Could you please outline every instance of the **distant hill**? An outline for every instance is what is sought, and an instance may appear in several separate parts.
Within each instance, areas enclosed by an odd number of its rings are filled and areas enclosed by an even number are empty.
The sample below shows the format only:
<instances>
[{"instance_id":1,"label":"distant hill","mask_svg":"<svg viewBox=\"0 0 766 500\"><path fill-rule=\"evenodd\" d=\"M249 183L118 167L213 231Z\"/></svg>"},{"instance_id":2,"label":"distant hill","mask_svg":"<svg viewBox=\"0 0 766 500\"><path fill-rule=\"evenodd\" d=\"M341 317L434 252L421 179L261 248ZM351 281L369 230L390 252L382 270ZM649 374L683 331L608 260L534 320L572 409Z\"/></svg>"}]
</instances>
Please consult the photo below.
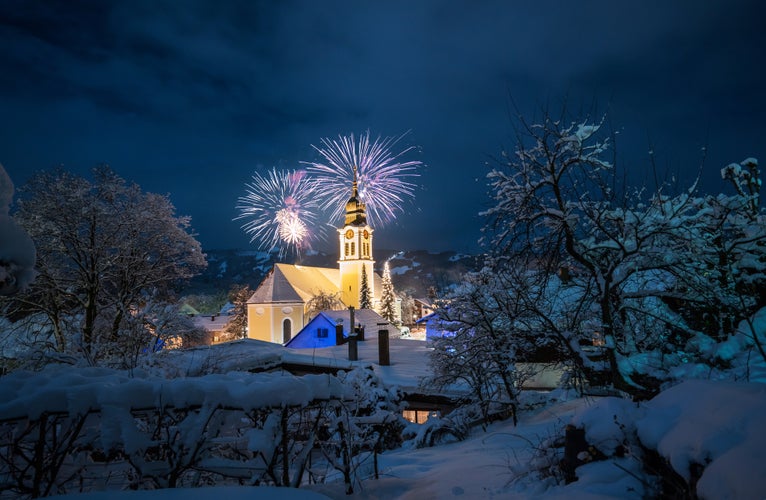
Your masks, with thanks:
<instances>
[{"instance_id":1,"label":"distant hill","mask_svg":"<svg viewBox=\"0 0 766 500\"><path fill-rule=\"evenodd\" d=\"M425 297L429 288L433 287L439 292L443 292L460 281L460 276L465 272L479 269L483 257L452 252L405 251L387 250L374 251L375 269L382 274L384 260L388 259L395 290L406 292L416 297ZM214 294L228 291L233 284L248 285L252 288L256 288L271 269L276 261L275 254L250 250L206 250L208 266L202 274L194 278L183 290L183 295L196 294ZM328 254L320 252L311 252L290 263L321 267L337 267L337 254Z\"/></svg>"}]
</instances>

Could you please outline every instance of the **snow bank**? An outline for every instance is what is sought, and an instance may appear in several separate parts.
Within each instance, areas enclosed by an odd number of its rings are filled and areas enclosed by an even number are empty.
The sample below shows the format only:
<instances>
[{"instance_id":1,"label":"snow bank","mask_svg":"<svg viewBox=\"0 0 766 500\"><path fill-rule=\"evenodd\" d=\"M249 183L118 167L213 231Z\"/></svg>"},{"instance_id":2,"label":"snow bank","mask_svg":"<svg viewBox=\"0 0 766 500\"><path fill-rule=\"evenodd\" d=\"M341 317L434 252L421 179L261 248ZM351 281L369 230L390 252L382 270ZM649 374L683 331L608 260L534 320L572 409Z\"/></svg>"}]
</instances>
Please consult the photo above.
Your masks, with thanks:
<instances>
[{"instance_id":1,"label":"snow bank","mask_svg":"<svg viewBox=\"0 0 766 500\"><path fill-rule=\"evenodd\" d=\"M692 468L703 470L695 488L700 498L760 498L766 490L766 429L761 421L766 411L766 385L758 383L690 380L668 389L646 403L638 404L620 398L604 398L581 410L572 417L571 424L585 429L587 442L609 457L615 457L618 447L623 446L622 454L629 457L639 451L631 448L636 435L643 446L655 450L669 461L672 468L688 482L693 482ZM599 493L604 478L595 477L592 468L603 474L607 468L613 473L618 469L631 470L630 462L618 464L623 459L613 458L597 464L588 464L577 469L578 482L563 489L571 494L573 490ZM627 490L614 488L613 493L624 494ZM634 488L630 481L622 486Z\"/></svg>"},{"instance_id":2,"label":"snow bank","mask_svg":"<svg viewBox=\"0 0 766 500\"><path fill-rule=\"evenodd\" d=\"M112 491L67 495L56 497L62 500L186 500L215 500L223 498L227 500L269 500L277 498L284 500L320 500L330 498L321 494L304 489L269 487L215 487L213 488L177 488L148 491Z\"/></svg>"},{"instance_id":3,"label":"snow bank","mask_svg":"<svg viewBox=\"0 0 766 500\"><path fill-rule=\"evenodd\" d=\"M39 418L43 412L79 414L103 408L141 409L165 406L181 407L192 406L215 406L234 407L246 410L273 407L303 405L315 399L342 398L347 391L337 378L327 375L309 375L298 377L285 373L256 373L234 372L190 378L167 379L154 377L132 378L123 372L97 368L84 368L76 371L66 367L52 367L42 372L16 371L0 379L0 419Z\"/></svg>"},{"instance_id":4,"label":"snow bank","mask_svg":"<svg viewBox=\"0 0 766 500\"><path fill-rule=\"evenodd\" d=\"M759 498L766 492L766 431L762 419L766 412L766 385L754 383L687 381L665 391L646 404L646 414L636 422L639 437L644 445L657 449L680 475L688 480L692 463L704 466L702 476L697 484L697 495L706 498Z\"/></svg>"}]
</instances>

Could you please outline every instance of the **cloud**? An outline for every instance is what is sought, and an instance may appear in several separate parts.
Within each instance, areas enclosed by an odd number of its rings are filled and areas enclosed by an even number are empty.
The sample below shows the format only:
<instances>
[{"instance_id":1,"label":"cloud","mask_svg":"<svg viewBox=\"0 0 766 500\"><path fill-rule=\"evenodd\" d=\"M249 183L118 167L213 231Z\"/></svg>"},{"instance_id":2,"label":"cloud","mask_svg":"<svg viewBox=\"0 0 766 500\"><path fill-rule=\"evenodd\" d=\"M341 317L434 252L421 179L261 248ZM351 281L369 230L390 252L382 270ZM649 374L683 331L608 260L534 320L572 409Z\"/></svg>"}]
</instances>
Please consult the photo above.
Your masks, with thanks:
<instances>
[{"instance_id":1,"label":"cloud","mask_svg":"<svg viewBox=\"0 0 766 500\"><path fill-rule=\"evenodd\" d=\"M544 104L569 99L575 109L595 101L602 110L608 106L624 132L636 165L642 161L648 135L665 139L666 152L688 149L694 138L719 140L729 150L737 142L728 136L739 130L743 150L766 128L766 100L761 89L764 71L759 63L766 41L760 22L764 9L758 1L669 2L587 0L583 2L429 1L354 2L337 0L220 2L199 0L41 1L10 0L0 3L0 35L8 42L0 57L0 104L17 120L0 125L0 158L8 168L43 168L62 163L90 168L95 160L107 162L138 183L177 192L180 200L211 172L224 175L227 183L242 184L257 164L294 166L298 161L312 159L312 148L321 138L370 129L374 134L395 135L412 128L411 141L423 147L420 159L429 165L422 179L428 187L420 198L424 217L439 217L443 193L463 199L457 219L469 238L476 233L475 214L485 207L484 171L487 157L510 145L513 110L509 111L509 95L527 116ZM227 219L234 200L227 201L231 187L209 187L202 217ZM183 210L200 210L190 201Z\"/></svg>"}]
</instances>

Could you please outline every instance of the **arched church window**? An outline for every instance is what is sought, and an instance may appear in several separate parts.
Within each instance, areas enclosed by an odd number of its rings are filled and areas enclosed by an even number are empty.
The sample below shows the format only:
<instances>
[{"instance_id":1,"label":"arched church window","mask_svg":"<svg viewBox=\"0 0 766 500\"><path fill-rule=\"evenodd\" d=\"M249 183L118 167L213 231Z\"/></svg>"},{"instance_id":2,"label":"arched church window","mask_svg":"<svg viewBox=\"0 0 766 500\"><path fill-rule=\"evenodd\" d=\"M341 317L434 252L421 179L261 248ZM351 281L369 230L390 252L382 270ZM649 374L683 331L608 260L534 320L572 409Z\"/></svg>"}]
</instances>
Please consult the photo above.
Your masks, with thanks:
<instances>
[{"instance_id":1,"label":"arched church window","mask_svg":"<svg viewBox=\"0 0 766 500\"><path fill-rule=\"evenodd\" d=\"M283 328L283 343L287 343L291 338L292 334L292 323L291 319L287 318L286 317L283 321L282 330Z\"/></svg>"}]
</instances>

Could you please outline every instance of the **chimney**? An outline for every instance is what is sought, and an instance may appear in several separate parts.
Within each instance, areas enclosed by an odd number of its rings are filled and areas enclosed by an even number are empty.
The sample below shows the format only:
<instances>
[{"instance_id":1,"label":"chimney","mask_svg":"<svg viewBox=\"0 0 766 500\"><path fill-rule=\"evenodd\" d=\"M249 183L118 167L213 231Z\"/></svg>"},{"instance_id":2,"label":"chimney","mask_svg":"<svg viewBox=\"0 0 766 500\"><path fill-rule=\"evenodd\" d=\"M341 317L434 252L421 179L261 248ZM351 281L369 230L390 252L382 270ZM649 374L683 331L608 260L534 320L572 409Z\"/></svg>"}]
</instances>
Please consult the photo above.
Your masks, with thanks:
<instances>
[{"instance_id":1,"label":"chimney","mask_svg":"<svg viewBox=\"0 0 766 500\"><path fill-rule=\"evenodd\" d=\"M390 364L389 334L389 331L386 329L387 323L378 323L379 331L378 330L379 364L381 366L389 366Z\"/></svg>"},{"instance_id":2,"label":"chimney","mask_svg":"<svg viewBox=\"0 0 766 500\"><path fill-rule=\"evenodd\" d=\"M357 338L355 333L350 333L348 340L348 351L349 361L358 361L358 353Z\"/></svg>"}]
</instances>

